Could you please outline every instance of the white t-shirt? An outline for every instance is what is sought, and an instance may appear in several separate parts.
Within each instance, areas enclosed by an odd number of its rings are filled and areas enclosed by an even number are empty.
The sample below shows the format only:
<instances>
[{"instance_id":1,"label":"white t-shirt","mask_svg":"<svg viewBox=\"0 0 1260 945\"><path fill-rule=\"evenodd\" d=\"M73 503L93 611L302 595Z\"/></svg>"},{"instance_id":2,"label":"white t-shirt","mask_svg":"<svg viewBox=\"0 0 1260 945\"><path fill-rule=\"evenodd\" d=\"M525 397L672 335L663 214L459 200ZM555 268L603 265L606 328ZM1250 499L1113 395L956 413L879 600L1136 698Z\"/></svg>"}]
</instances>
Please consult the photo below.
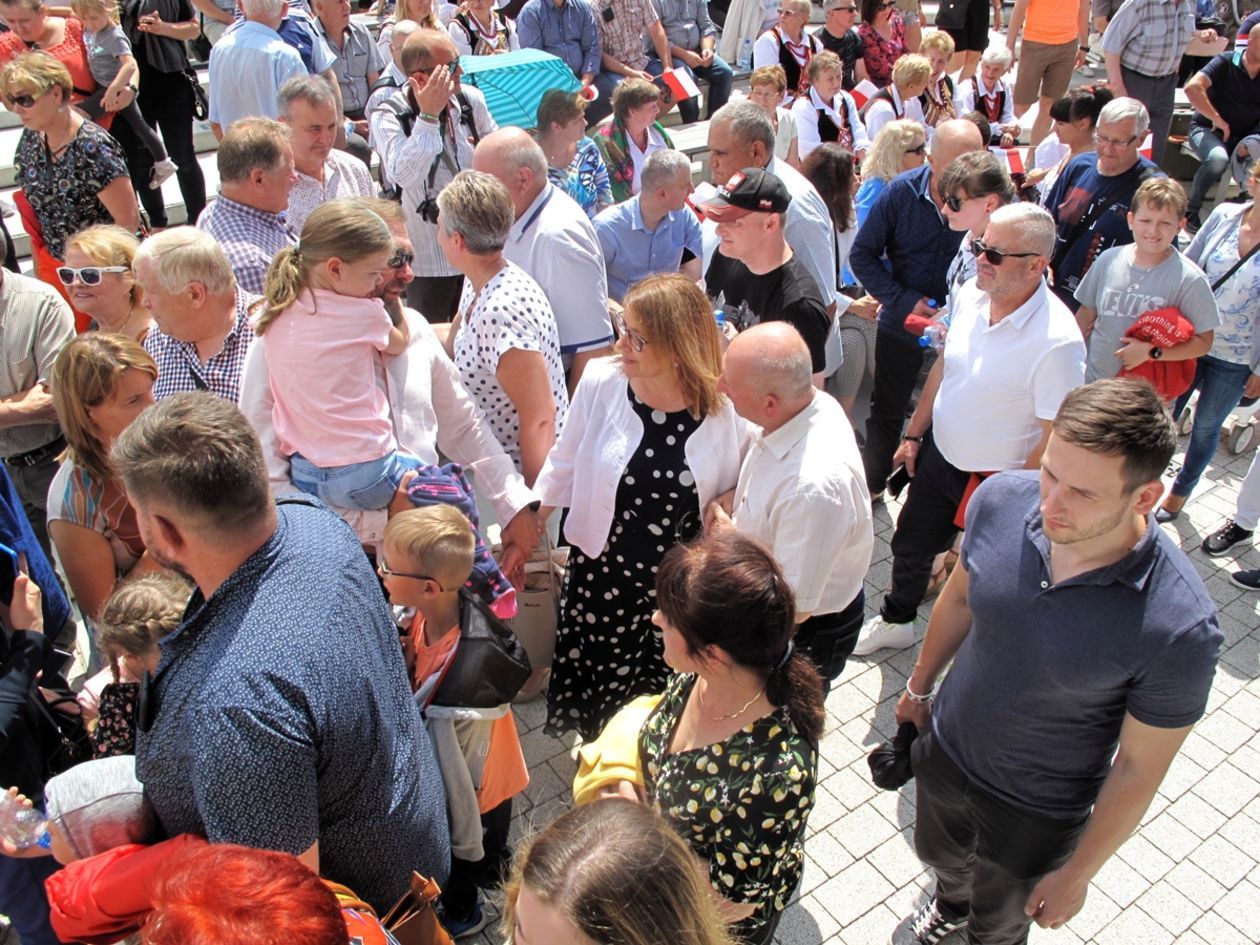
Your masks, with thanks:
<instances>
[{"instance_id":1,"label":"white t-shirt","mask_svg":"<svg viewBox=\"0 0 1260 945\"><path fill-rule=\"evenodd\" d=\"M657 151L665 150L667 146L660 132L654 126L649 126L647 133L647 143L646 150L640 150L637 144L630 135L626 135L627 148L633 164L632 195L639 194L641 187L641 175L644 164L648 156Z\"/></svg>"}]
</instances>

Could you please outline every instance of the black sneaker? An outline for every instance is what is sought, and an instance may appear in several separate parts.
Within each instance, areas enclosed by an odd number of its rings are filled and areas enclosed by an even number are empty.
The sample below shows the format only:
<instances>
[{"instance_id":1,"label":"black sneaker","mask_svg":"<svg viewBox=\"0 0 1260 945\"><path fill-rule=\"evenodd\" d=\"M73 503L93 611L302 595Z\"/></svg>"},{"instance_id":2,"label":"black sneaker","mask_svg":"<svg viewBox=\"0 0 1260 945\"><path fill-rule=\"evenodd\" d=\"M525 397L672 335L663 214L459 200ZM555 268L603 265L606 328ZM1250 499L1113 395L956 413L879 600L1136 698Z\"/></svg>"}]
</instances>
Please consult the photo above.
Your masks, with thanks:
<instances>
[{"instance_id":1,"label":"black sneaker","mask_svg":"<svg viewBox=\"0 0 1260 945\"><path fill-rule=\"evenodd\" d=\"M1252 569L1235 572L1230 576L1231 582L1235 585L1250 591L1260 591L1260 569Z\"/></svg>"},{"instance_id":2,"label":"black sneaker","mask_svg":"<svg viewBox=\"0 0 1260 945\"><path fill-rule=\"evenodd\" d=\"M1214 557L1225 556L1234 545L1251 539L1254 531L1241 528L1231 519L1215 532L1204 539L1201 545L1202 550L1208 555Z\"/></svg>"},{"instance_id":3,"label":"black sneaker","mask_svg":"<svg viewBox=\"0 0 1260 945\"><path fill-rule=\"evenodd\" d=\"M966 926L968 919L952 920L941 915L937 905L937 900L934 898L919 909L917 913L903 921L894 932L891 945L936 945L953 932Z\"/></svg>"},{"instance_id":4,"label":"black sneaker","mask_svg":"<svg viewBox=\"0 0 1260 945\"><path fill-rule=\"evenodd\" d=\"M1193 236L1201 229L1202 223L1198 212L1193 212L1188 215L1184 226L1184 230L1188 235Z\"/></svg>"}]
</instances>

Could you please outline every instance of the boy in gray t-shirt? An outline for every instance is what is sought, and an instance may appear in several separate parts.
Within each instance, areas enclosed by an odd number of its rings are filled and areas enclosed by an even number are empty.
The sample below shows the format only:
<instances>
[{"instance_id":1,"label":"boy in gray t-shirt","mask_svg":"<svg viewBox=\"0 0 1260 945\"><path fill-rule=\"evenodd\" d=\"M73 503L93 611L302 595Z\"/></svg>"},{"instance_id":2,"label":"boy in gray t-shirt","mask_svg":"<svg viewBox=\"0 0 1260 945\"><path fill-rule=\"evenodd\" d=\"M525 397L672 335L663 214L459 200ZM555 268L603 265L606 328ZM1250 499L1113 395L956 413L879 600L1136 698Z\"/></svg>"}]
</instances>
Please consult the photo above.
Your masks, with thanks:
<instances>
[{"instance_id":1,"label":"boy in gray t-shirt","mask_svg":"<svg viewBox=\"0 0 1260 945\"><path fill-rule=\"evenodd\" d=\"M100 88L76 106L94 120L112 111L126 121L153 158L154 164L148 187L156 189L177 171L176 166L169 158L163 143L155 129L146 122L134 96L127 106L118 107L127 90L138 91L133 82L138 69L129 41L121 27L117 0L71 0L71 8L84 24L83 40L90 72Z\"/></svg>"},{"instance_id":2,"label":"boy in gray t-shirt","mask_svg":"<svg viewBox=\"0 0 1260 945\"><path fill-rule=\"evenodd\" d=\"M1215 298L1205 274L1171 245L1184 221L1187 195L1179 183L1168 178L1150 178L1139 187L1132 200L1128 218L1135 244L1114 247L1103 252L1089 269L1074 295L1081 306L1076 316L1089 345L1085 382L1117 376L1126 368L1131 369L1153 357L1171 361L1191 359L1207 353L1211 346L1210 332L1220 324ZM1195 337L1184 343L1161 350L1123 336L1143 313L1166 307L1175 308L1194 325Z\"/></svg>"}]
</instances>

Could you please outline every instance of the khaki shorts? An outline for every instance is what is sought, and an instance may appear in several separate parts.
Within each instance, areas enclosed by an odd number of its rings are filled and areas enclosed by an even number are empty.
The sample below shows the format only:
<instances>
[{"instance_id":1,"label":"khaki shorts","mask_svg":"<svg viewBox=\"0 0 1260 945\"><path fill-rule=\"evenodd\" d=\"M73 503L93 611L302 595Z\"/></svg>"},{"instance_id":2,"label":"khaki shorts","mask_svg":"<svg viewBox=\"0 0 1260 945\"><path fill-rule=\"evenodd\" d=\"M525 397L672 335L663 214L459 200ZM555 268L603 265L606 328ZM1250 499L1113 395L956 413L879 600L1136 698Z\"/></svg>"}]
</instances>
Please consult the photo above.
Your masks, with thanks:
<instances>
[{"instance_id":1,"label":"khaki shorts","mask_svg":"<svg viewBox=\"0 0 1260 945\"><path fill-rule=\"evenodd\" d=\"M1070 85L1079 43L1074 39L1064 44L1046 44L1026 40L1021 43L1017 74L1014 89L1014 102L1022 106L1028 106L1036 102L1039 96L1055 100L1066 94Z\"/></svg>"}]
</instances>

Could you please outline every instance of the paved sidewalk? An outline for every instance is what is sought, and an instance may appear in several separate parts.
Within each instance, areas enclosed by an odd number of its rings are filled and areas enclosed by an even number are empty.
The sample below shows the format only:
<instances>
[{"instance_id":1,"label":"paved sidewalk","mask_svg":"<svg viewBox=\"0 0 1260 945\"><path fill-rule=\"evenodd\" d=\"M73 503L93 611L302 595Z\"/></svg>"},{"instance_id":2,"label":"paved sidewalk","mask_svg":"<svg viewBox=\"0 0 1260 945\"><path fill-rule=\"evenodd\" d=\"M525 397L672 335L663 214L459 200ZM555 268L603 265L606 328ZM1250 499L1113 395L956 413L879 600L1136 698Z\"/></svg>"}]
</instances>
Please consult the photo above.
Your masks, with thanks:
<instances>
[{"instance_id":1,"label":"paved sidewalk","mask_svg":"<svg viewBox=\"0 0 1260 945\"><path fill-rule=\"evenodd\" d=\"M1260 567L1260 551L1249 545L1236 558L1210 559L1197 549L1201 539L1233 511L1237 488L1252 455L1231 458L1222 449L1179 521L1163 527L1179 537L1218 606L1226 644L1205 717L1191 734L1138 832L1096 878L1082 912L1062 931L1033 930L1032 943L1122 945L1252 945L1260 940L1260 598L1231 584L1227 574L1237 567ZM915 815L913 785L896 794L877 790L870 781L865 754L894 732L893 709L916 654L910 649L851 662L827 700L828 724L821 744L819 786L805 847L807 863L798 900L787 910L776 940L783 945L882 945L893 928L922 902L931 881L913 852L911 830ZM533 782L517 806L516 835L543 827L568 806L574 766L569 741L550 738L542 732L544 707L540 701L518 708L518 720ZM890 576L889 540L898 505L877 509L875 558L866 586L872 613ZM478 941L499 944L503 937L485 933Z\"/></svg>"}]
</instances>

